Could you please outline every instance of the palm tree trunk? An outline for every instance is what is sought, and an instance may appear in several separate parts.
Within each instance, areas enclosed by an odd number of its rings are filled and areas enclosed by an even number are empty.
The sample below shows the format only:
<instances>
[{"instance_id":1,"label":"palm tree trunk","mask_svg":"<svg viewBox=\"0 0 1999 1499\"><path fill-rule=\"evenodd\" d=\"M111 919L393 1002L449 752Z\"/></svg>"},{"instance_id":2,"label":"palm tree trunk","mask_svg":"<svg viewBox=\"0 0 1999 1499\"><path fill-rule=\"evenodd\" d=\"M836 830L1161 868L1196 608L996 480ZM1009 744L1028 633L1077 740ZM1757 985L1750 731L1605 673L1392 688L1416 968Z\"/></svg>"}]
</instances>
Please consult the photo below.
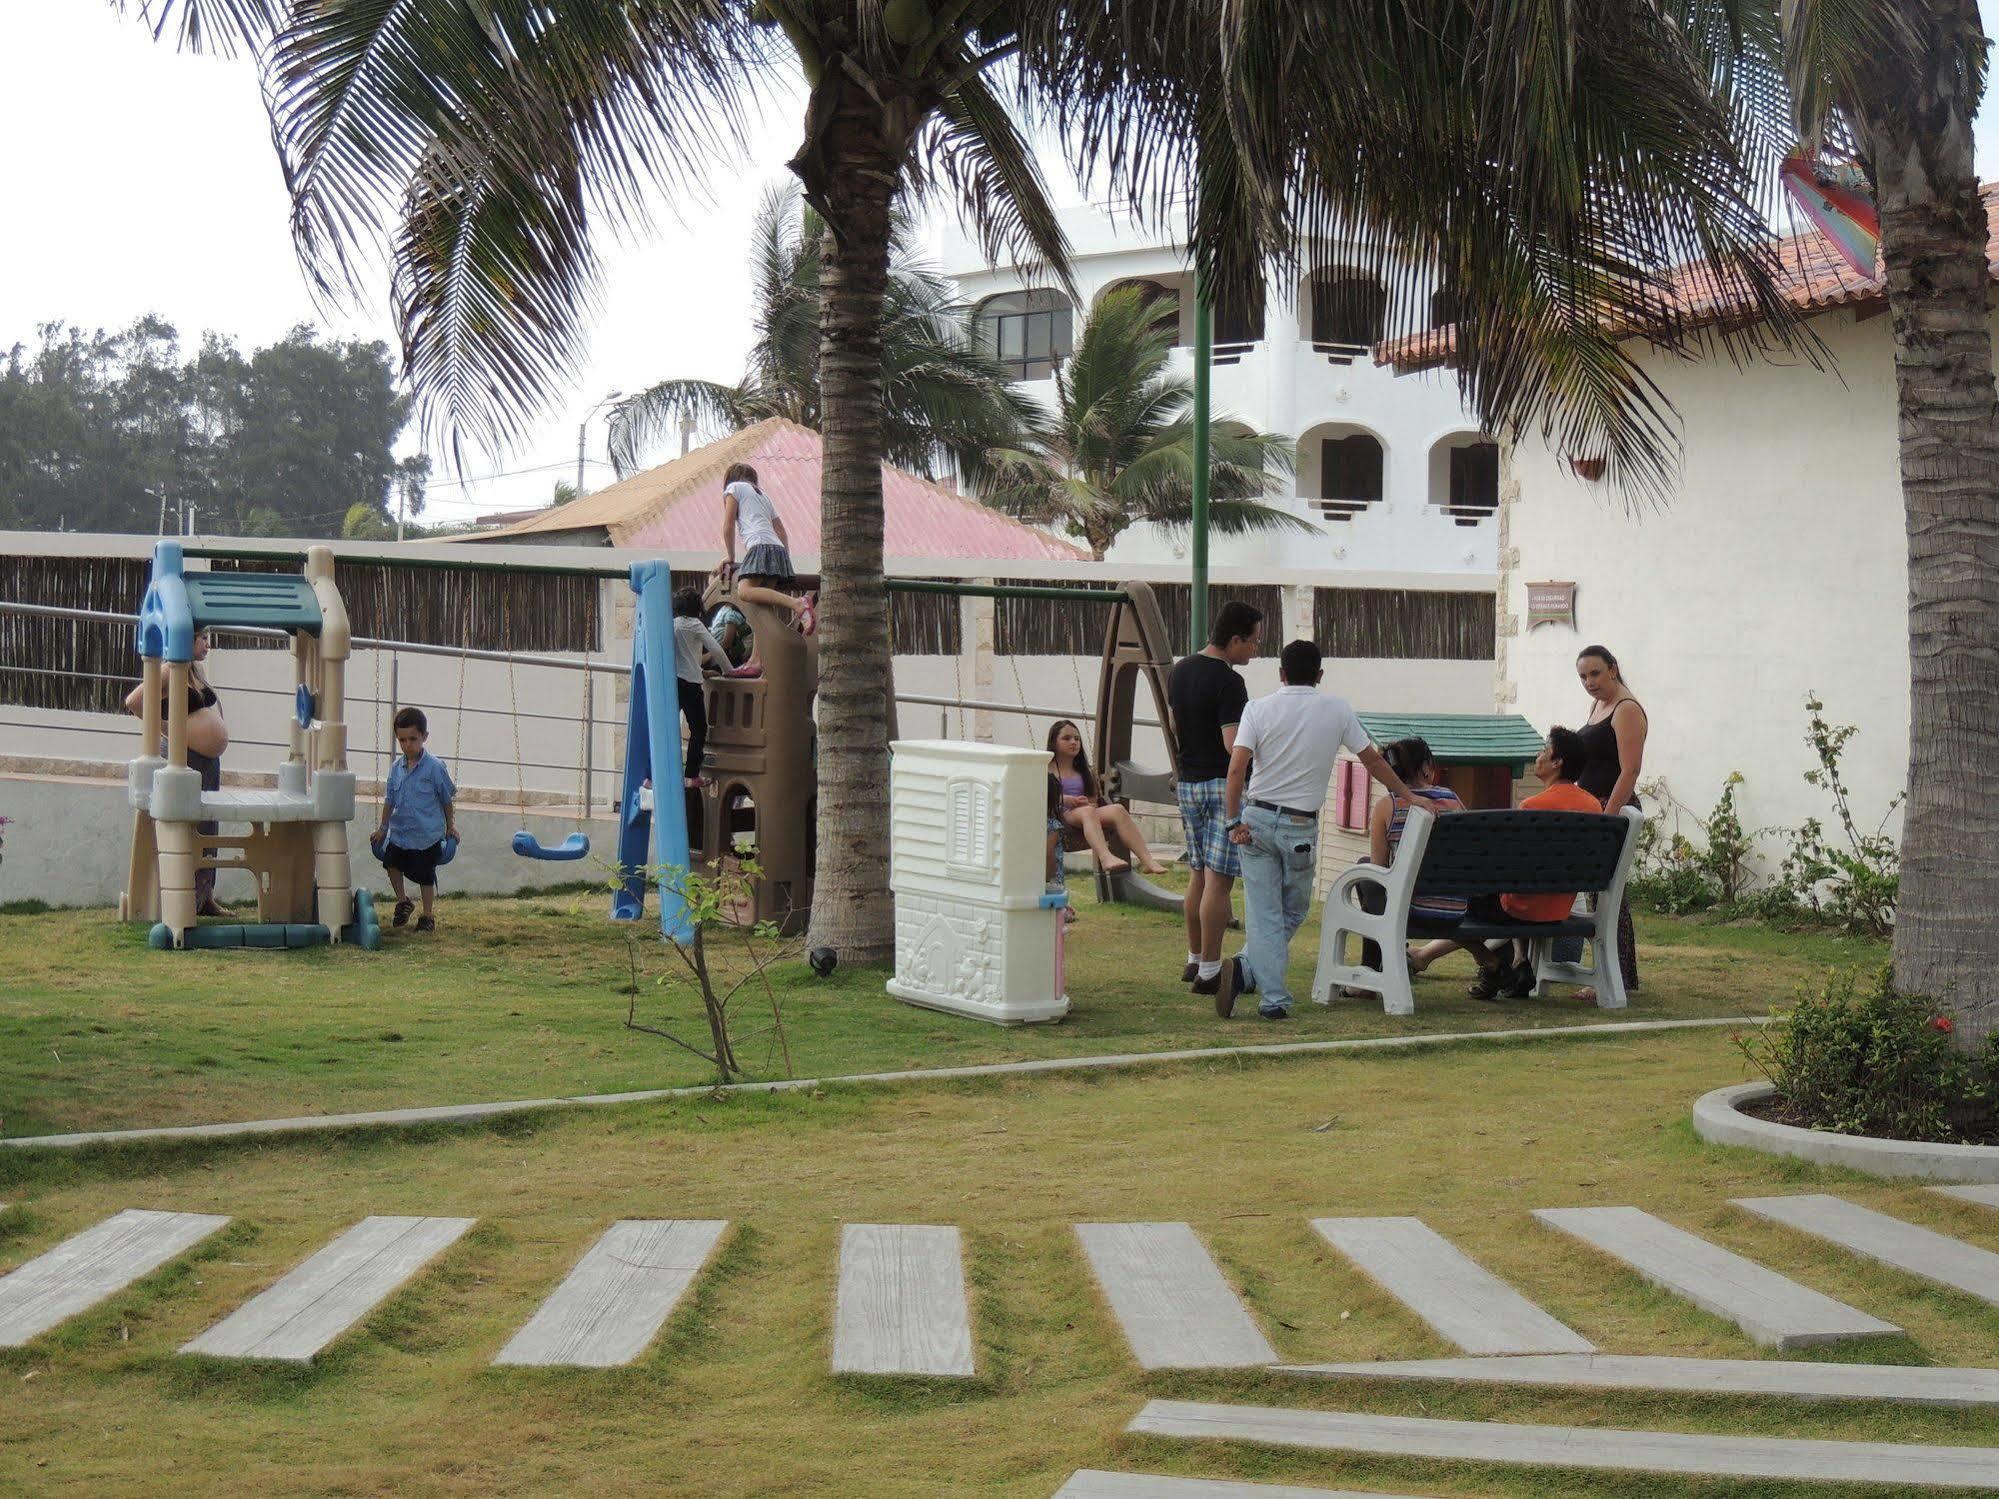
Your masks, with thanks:
<instances>
[{"instance_id":1,"label":"palm tree trunk","mask_svg":"<svg viewBox=\"0 0 1999 1499\"><path fill-rule=\"evenodd\" d=\"M1999 677L1999 418L1988 310L1988 225L1973 166L1970 120L1942 15L1932 12L1935 42L1920 65L1872 92L1881 107L1863 109L1866 144L1877 187L1897 378L1900 457L1908 539L1911 730L1898 918L1893 951L1895 982L1904 992L1934 996L1959 1016L1959 1041L1977 1046L1999 1021Z\"/></svg>"},{"instance_id":2,"label":"palm tree trunk","mask_svg":"<svg viewBox=\"0 0 1999 1499\"><path fill-rule=\"evenodd\" d=\"M894 951L893 906L888 886L887 737L891 653L884 571L882 371L882 324L890 250L890 208L908 143L890 140L878 107L849 87L822 137L825 181L797 162L809 196L822 204L829 224L821 269L822 533L818 767L817 860L809 942L834 948L846 962L886 962Z\"/></svg>"}]
</instances>

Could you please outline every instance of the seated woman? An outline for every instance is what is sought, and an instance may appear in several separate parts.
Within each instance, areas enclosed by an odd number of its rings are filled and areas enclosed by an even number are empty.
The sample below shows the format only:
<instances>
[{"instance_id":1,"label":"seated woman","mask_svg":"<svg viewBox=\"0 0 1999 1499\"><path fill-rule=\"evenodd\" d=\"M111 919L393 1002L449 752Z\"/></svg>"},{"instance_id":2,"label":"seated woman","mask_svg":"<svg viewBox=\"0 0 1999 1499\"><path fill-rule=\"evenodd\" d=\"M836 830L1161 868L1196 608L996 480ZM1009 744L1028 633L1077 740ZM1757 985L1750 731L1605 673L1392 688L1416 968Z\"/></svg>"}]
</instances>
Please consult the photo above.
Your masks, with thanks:
<instances>
[{"instance_id":1,"label":"seated woman","mask_svg":"<svg viewBox=\"0 0 1999 1499\"><path fill-rule=\"evenodd\" d=\"M1520 809L1601 812L1604 804L1576 783L1590 760L1587 743L1579 734L1561 726L1552 728L1532 770L1546 789L1522 801ZM1471 949L1481 971L1468 990L1470 998L1494 1001L1502 991L1510 998L1523 998L1532 993L1536 977L1527 941L1518 939L1496 945L1476 944ZM1470 916L1482 922L1548 923L1564 920L1573 910L1575 893L1508 894L1476 897L1470 903Z\"/></svg>"},{"instance_id":2,"label":"seated woman","mask_svg":"<svg viewBox=\"0 0 1999 1499\"><path fill-rule=\"evenodd\" d=\"M1126 807L1104 802L1089 763L1077 725L1065 720L1052 725L1047 742L1054 774L1060 784L1063 823L1081 831L1104 871L1116 873L1129 868L1128 862L1112 853L1105 833L1108 828L1138 860L1141 870L1148 874L1163 874L1168 868L1153 855Z\"/></svg>"},{"instance_id":3,"label":"seated woman","mask_svg":"<svg viewBox=\"0 0 1999 1499\"><path fill-rule=\"evenodd\" d=\"M1382 751L1393 771L1437 814L1464 811L1464 805L1455 792L1440 783L1440 770L1430 746L1418 735L1388 743ZM1391 865L1406 827L1408 806L1385 794L1374 803L1369 819L1370 863L1384 868ZM1461 897L1424 897L1412 902L1411 915L1454 921L1464 916L1468 903ZM1408 958L1412 973L1422 973L1433 960L1459 945L1442 941L1429 943ZM1385 905L1385 893L1380 886L1363 887L1362 908L1372 914L1380 914ZM1369 939L1363 941L1362 966L1379 971L1383 962L1378 944ZM1372 997L1370 991L1351 990L1348 997Z\"/></svg>"}]
</instances>

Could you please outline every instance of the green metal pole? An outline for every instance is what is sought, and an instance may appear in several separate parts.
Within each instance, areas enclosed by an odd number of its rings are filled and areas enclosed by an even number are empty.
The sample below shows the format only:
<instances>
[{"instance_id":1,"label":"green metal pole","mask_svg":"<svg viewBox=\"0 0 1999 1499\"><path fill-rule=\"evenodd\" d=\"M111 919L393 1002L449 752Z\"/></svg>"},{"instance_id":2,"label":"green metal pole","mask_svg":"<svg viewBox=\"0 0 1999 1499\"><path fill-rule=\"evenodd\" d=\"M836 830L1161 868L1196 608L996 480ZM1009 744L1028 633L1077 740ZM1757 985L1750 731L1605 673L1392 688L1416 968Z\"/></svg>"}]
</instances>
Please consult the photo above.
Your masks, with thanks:
<instances>
[{"instance_id":1,"label":"green metal pole","mask_svg":"<svg viewBox=\"0 0 1999 1499\"><path fill-rule=\"evenodd\" d=\"M1210 488L1210 390L1213 347L1213 311L1204 281L1197 272L1195 283L1195 341L1193 397L1191 554L1190 650L1199 651L1208 641L1208 523Z\"/></svg>"}]
</instances>

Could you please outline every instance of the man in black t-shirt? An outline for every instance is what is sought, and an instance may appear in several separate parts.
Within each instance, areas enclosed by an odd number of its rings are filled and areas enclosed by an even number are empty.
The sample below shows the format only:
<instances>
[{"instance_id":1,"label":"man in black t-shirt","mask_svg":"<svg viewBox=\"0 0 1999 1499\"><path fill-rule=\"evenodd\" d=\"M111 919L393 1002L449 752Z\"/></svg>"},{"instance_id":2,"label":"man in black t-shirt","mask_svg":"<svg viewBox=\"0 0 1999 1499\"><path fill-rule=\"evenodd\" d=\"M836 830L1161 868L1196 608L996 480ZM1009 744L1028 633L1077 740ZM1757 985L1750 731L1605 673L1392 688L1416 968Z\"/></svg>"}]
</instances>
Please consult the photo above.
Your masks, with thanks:
<instances>
[{"instance_id":1,"label":"man in black t-shirt","mask_svg":"<svg viewBox=\"0 0 1999 1499\"><path fill-rule=\"evenodd\" d=\"M1228 837L1223 801L1230 756L1248 691L1237 669L1255 656L1260 642L1262 614L1244 602L1230 601L1216 613L1208 645L1174 665L1167 687L1177 742L1177 792L1184 825L1191 876L1184 904L1189 953L1182 977L1198 994L1215 995L1220 984L1222 943L1230 916L1232 887L1241 870L1238 850Z\"/></svg>"}]
</instances>

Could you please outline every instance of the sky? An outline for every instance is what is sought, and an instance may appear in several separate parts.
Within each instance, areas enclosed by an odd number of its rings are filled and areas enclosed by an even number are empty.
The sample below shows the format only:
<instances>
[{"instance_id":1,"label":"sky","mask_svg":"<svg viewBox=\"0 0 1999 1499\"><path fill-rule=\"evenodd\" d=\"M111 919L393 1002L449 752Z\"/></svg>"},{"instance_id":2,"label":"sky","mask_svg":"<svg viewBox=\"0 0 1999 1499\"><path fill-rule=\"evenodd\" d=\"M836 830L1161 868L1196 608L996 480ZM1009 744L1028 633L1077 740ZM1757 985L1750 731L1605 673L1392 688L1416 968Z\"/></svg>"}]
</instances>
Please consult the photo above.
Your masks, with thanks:
<instances>
[{"instance_id":1,"label":"sky","mask_svg":"<svg viewBox=\"0 0 1999 1499\"><path fill-rule=\"evenodd\" d=\"M101 0L12 0L0 5L0 139L9 143L0 181L0 347L32 340L44 321L113 329L151 311L174 323L189 348L209 329L232 337L247 351L307 322L337 336L394 340L383 272L365 305L323 306L300 269L288 231L288 204L251 63L181 55ZM575 479L579 423L605 396L676 376L736 380L750 340L751 292L748 258L738 249L765 186L783 180L798 137L802 91L769 100L740 160L717 163L705 196L662 205L654 231L635 243L607 246L605 278L581 378L519 446L495 455L468 448L462 472L437 452L426 518L440 522L547 502L557 479ZM588 420L586 490L610 479L602 413ZM1988 107L1976 128L1981 175L1999 176L1999 110ZM1987 31L1999 22L1999 0L1980 0Z\"/></svg>"}]
</instances>

